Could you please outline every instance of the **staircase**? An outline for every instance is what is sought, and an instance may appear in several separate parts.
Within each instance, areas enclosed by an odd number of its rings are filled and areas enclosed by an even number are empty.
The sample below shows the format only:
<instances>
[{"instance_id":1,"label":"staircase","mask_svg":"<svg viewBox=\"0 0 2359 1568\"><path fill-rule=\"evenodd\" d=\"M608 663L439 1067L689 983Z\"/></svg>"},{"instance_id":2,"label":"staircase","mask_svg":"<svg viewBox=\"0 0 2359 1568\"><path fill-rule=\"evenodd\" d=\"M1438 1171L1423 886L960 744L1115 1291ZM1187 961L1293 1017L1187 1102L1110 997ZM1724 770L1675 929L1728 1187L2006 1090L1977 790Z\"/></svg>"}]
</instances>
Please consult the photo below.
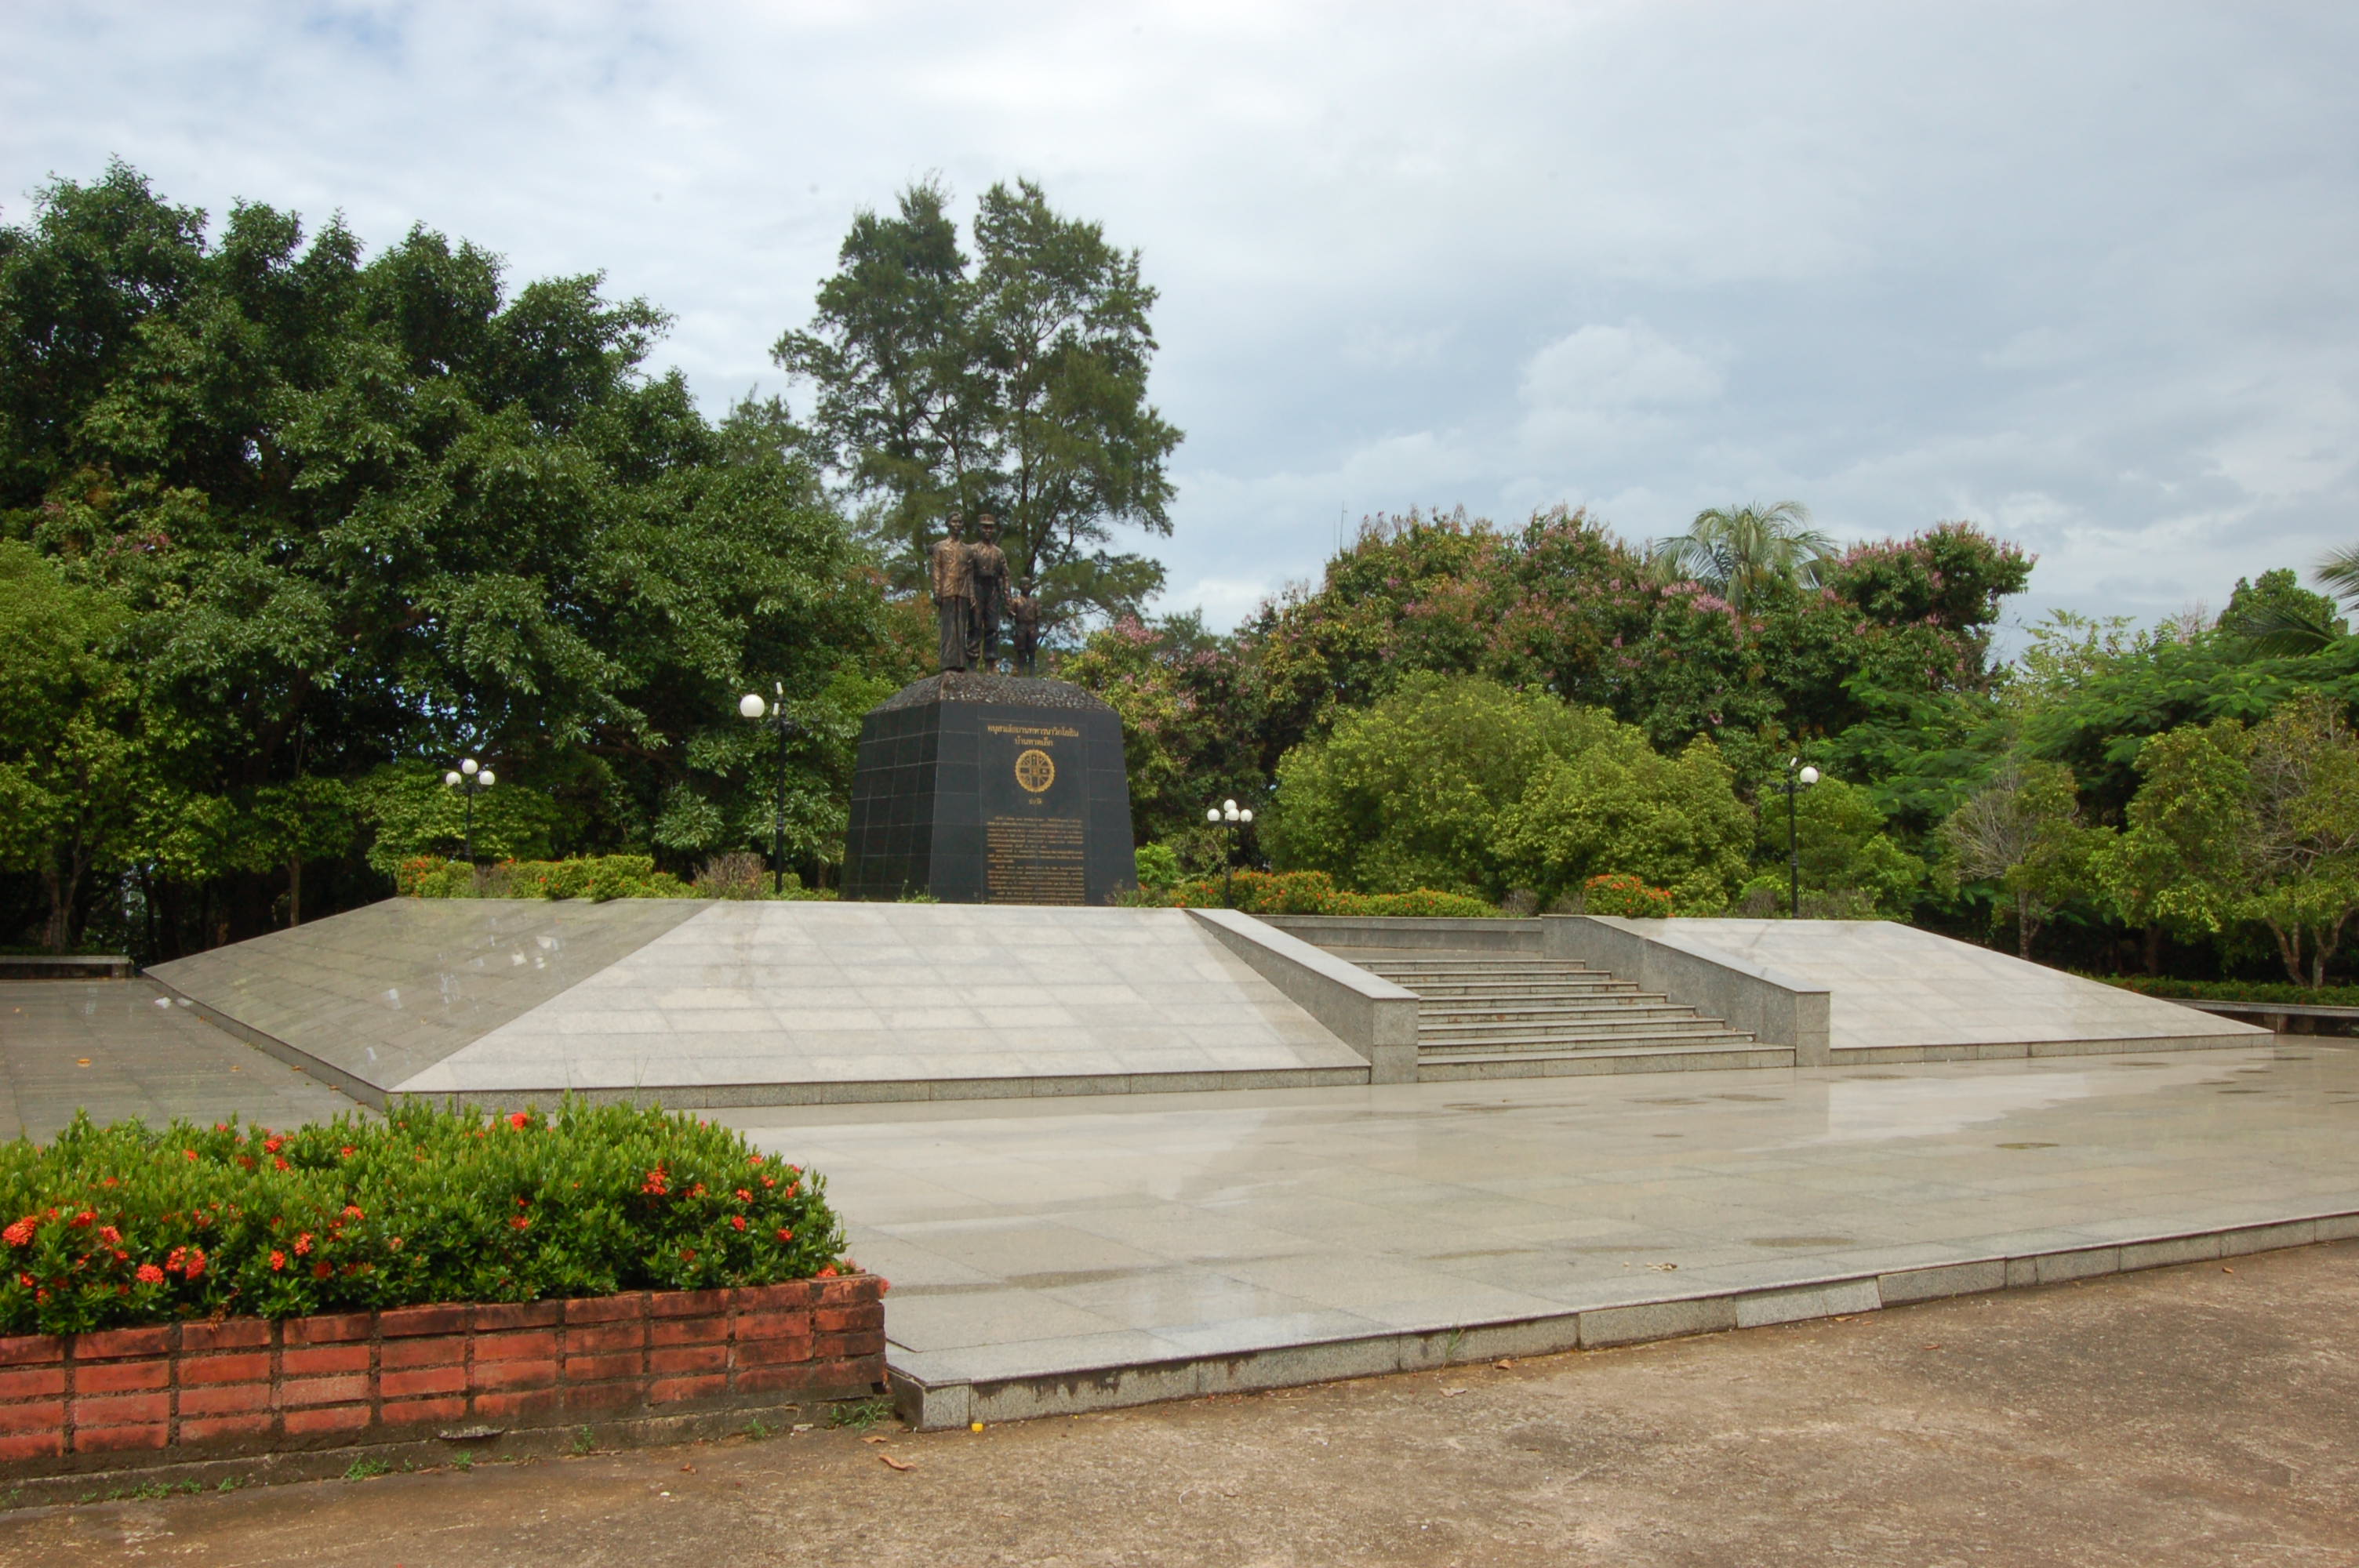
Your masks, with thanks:
<instances>
[{"instance_id":1,"label":"staircase","mask_svg":"<svg viewBox=\"0 0 2359 1568\"><path fill-rule=\"evenodd\" d=\"M1335 946L1331 951L1419 995L1419 1077L1424 1081L1792 1065L1792 1048L1761 1044L1754 1036L1575 961L1496 952Z\"/></svg>"}]
</instances>

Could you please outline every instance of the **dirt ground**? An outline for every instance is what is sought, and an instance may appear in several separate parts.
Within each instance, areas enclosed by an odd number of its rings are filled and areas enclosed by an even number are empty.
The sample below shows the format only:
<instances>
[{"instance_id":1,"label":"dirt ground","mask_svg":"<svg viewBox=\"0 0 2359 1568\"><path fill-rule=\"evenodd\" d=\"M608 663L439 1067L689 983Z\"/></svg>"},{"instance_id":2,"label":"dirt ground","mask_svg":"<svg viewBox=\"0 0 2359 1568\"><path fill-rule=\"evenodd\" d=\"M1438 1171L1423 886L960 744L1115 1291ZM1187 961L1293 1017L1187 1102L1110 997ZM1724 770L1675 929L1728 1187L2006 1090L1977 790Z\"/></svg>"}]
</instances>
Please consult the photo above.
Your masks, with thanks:
<instances>
[{"instance_id":1,"label":"dirt ground","mask_svg":"<svg viewBox=\"0 0 2359 1568\"><path fill-rule=\"evenodd\" d=\"M2343 1244L1647 1346L945 1433L820 1430L754 1440L0 1516L0 1559L11 1563L644 1564L2359 1564L2359 1244Z\"/></svg>"}]
</instances>

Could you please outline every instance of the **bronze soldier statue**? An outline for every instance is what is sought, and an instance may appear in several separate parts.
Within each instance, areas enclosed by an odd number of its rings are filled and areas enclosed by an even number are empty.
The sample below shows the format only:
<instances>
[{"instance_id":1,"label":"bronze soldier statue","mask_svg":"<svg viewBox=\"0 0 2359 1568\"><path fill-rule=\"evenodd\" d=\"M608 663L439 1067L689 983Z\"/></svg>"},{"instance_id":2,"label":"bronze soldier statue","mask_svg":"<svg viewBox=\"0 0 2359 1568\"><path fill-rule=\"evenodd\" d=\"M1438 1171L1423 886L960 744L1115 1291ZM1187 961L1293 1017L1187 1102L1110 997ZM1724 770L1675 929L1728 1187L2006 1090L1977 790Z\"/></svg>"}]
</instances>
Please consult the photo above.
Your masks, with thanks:
<instances>
[{"instance_id":1,"label":"bronze soldier statue","mask_svg":"<svg viewBox=\"0 0 2359 1568\"><path fill-rule=\"evenodd\" d=\"M987 672L996 672L1000 633L1007 598L1008 562L997 544L1000 530L995 518L986 512L979 520L981 541L968 546L974 622L974 630L969 643L970 665Z\"/></svg>"},{"instance_id":2,"label":"bronze soldier statue","mask_svg":"<svg viewBox=\"0 0 2359 1568\"><path fill-rule=\"evenodd\" d=\"M1038 625L1038 603L1033 580L1027 579L1021 586L1022 592L1008 598L1006 609L1011 622L1012 660L1014 674L1030 676L1036 673Z\"/></svg>"},{"instance_id":3,"label":"bronze soldier statue","mask_svg":"<svg viewBox=\"0 0 2359 1568\"><path fill-rule=\"evenodd\" d=\"M945 536L932 546L929 561L932 596L938 613L940 666L944 673L968 668L970 637L973 618L973 582L971 547L961 540L962 519L954 512L945 519Z\"/></svg>"}]
</instances>

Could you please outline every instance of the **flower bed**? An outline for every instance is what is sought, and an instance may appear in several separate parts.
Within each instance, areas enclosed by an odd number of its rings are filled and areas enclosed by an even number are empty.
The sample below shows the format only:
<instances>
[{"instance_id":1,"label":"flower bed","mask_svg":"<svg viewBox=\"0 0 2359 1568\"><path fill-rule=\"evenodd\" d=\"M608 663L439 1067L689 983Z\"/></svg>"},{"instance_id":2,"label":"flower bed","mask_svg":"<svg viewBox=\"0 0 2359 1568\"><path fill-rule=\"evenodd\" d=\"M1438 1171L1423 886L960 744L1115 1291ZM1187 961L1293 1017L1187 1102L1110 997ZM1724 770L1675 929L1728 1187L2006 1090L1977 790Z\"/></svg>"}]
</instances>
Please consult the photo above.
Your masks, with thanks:
<instances>
[{"instance_id":1,"label":"flower bed","mask_svg":"<svg viewBox=\"0 0 2359 1568\"><path fill-rule=\"evenodd\" d=\"M439 1304L281 1319L240 1318L0 1339L0 1463L26 1476L306 1448L343 1447L431 1438L480 1442L506 1433L872 1395L884 1379L883 1280L864 1273L826 1279L695 1292L636 1292L561 1301Z\"/></svg>"},{"instance_id":2,"label":"flower bed","mask_svg":"<svg viewBox=\"0 0 2359 1568\"><path fill-rule=\"evenodd\" d=\"M494 1117L404 1105L379 1122L351 1116L281 1133L227 1122L206 1128L178 1121L159 1133L133 1121L100 1129L81 1117L46 1148L17 1138L0 1146L0 1334L60 1334L238 1316L281 1318L448 1303L527 1303L648 1290L705 1291L828 1277L844 1271L842 1231L818 1178L765 1158L734 1131L655 1110L569 1103L552 1116L524 1110Z\"/></svg>"}]
</instances>

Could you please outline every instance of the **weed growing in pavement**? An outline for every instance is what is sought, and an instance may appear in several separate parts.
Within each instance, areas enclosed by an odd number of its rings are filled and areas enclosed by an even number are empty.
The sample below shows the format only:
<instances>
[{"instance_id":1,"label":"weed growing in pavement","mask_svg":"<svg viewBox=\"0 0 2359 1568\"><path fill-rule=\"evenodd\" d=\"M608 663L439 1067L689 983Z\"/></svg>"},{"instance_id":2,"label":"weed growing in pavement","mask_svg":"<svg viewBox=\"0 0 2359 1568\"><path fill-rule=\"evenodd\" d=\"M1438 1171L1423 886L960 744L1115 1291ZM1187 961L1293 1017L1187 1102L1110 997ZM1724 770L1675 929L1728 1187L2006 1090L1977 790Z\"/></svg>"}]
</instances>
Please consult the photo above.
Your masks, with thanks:
<instances>
[{"instance_id":1,"label":"weed growing in pavement","mask_svg":"<svg viewBox=\"0 0 2359 1568\"><path fill-rule=\"evenodd\" d=\"M864 1431L895 1415L893 1405L888 1398L879 1396L864 1400L838 1403L830 1410L825 1422L829 1427Z\"/></svg>"},{"instance_id":2,"label":"weed growing in pavement","mask_svg":"<svg viewBox=\"0 0 2359 1568\"><path fill-rule=\"evenodd\" d=\"M587 1424L578 1429L572 1440L571 1450L576 1456L584 1456L593 1454L597 1448L592 1429Z\"/></svg>"},{"instance_id":3,"label":"weed growing in pavement","mask_svg":"<svg viewBox=\"0 0 2359 1568\"><path fill-rule=\"evenodd\" d=\"M462 1473L471 1471L474 1464L474 1457L472 1452L463 1448L459 1450L452 1455L451 1462L454 1467Z\"/></svg>"},{"instance_id":4,"label":"weed growing in pavement","mask_svg":"<svg viewBox=\"0 0 2359 1568\"><path fill-rule=\"evenodd\" d=\"M368 1457L362 1457L354 1460L342 1477L347 1481L359 1481L383 1476L388 1473L391 1467L385 1460Z\"/></svg>"},{"instance_id":5,"label":"weed growing in pavement","mask_svg":"<svg viewBox=\"0 0 2359 1568\"><path fill-rule=\"evenodd\" d=\"M754 1415L743 1430L743 1434L751 1441L765 1441L776 1434L776 1430L764 1422L759 1415Z\"/></svg>"}]
</instances>

